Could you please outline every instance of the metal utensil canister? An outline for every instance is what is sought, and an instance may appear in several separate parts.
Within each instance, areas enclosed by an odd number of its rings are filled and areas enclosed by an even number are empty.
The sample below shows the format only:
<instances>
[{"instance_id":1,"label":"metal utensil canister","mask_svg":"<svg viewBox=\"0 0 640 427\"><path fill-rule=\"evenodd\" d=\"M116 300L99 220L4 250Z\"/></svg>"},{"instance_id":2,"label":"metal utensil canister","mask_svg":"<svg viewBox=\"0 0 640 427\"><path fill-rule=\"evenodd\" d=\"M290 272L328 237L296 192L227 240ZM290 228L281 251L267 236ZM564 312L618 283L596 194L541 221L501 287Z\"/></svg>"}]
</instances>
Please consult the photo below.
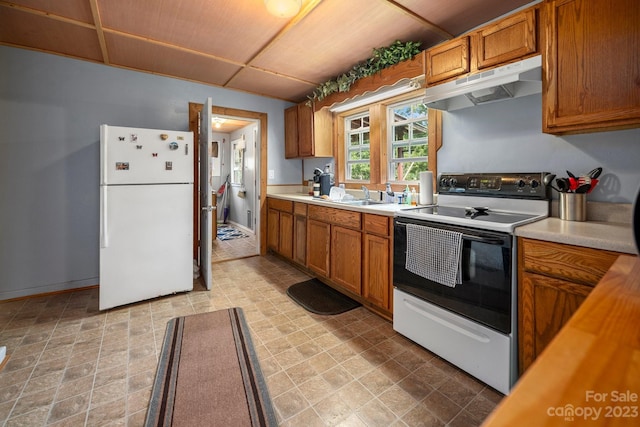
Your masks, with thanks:
<instances>
[{"instance_id":1,"label":"metal utensil canister","mask_svg":"<svg viewBox=\"0 0 640 427\"><path fill-rule=\"evenodd\" d=\"M561 220L576 221L586 221L587 212L586 197L586 193L575 193L559 192L559 216Z\"/></svg>"}]
</instances>

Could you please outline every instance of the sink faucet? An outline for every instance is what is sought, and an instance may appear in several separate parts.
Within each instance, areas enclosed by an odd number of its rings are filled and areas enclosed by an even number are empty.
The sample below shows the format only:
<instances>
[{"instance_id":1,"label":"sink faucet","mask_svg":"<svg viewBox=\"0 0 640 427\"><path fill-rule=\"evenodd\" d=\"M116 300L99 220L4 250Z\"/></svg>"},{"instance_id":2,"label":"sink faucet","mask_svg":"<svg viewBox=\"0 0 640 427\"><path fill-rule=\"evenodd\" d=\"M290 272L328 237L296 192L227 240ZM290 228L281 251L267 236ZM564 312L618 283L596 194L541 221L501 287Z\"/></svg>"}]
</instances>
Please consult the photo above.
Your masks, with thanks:
<instances>
[{"instance_id":1,"label":"sink faucet","mask_svg":"<svg viewBox=\"0 0 640 427\"><path fill-rule=\"evenodd\" d=\"M370 199L370 193L367 187L363 185L361 188L363 190L364 194L365 201Z\"/></svg>"}]
</instances>

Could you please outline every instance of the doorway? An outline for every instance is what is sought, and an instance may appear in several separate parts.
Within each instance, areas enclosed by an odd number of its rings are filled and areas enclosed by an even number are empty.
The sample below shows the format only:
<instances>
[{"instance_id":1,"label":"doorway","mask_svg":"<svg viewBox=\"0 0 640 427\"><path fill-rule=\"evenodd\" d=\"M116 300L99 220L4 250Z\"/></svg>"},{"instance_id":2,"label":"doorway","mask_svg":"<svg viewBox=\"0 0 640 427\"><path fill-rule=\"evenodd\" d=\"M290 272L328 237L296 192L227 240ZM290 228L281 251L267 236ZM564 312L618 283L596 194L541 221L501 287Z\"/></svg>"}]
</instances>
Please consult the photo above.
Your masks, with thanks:
<instances>
[{"instance_id":1,"label":"doorway","mask_svg":"<svg viewBox=\"0 0 640 427\"><path fill-rule=\"evenodd\" d=\"M212 110L214 117L213 138L214 144L207 158L211 162L213 171L210 182L217 210L215 217L219 227L232 227L247 237L224 240L214 237L213 246L212 262L218 262L266 253L266 241L261 230L266 230L265 218L262 214L266 191L266 144L267 114L213 106ZM197 172L200 153L195 153L194 199L194 235L199 237L194 242L194 255L197 254L200 240L198 223L199 217L199 177ZM189 103L189 117L190 129L194 134L195 138L199 138L199 115L203 104Z\"/></svg>"}]
</instances>

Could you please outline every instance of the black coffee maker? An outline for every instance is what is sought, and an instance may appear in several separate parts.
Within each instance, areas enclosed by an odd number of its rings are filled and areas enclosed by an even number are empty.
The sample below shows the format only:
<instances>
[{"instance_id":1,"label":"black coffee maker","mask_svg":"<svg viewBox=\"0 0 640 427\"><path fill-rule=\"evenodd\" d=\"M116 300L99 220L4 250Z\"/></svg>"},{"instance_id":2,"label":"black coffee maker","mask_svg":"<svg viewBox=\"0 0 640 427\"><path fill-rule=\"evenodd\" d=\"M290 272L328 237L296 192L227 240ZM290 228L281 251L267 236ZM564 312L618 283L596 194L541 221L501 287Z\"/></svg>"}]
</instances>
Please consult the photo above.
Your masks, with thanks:
<instances>
[{"instance_id":1,"label":"black coffee maker","mask_svg":"<svg viewBox=\"0 0 640 427\"><path fill-rule=\"evenodd\" d=\"M319 183L320 187L320 196L325 195L329 195L331 187L333 184L332 174L328 172L323 172L321 169L317 168L314 171L314 183Z\"/></svg>"}]
</instances>

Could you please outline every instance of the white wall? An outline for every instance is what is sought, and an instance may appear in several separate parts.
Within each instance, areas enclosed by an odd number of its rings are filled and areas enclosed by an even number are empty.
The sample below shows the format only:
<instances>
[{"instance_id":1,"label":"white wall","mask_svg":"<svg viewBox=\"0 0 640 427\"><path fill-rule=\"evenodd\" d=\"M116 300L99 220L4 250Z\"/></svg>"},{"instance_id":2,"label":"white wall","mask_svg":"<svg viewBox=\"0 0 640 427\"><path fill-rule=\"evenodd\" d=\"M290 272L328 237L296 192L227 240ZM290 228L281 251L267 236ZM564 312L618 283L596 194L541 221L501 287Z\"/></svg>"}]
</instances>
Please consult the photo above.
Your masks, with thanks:
<instances>
[{"instance_id":1,"label":"white wall","mask_svg":"<svg viewBox=\"0 0 640 427\"><path fill-rule=\"evenodd\" d=\"M0 272L0 300L21 296L96 284L99 280L98 223L99 124L166 129L188 130L188 102L202 103L210 95L214 105L268 113L268 164L279 172L269 184L297 184L301 180L301 160L284 161L284 111L291 103L220 88L31 51L0 46Z\"/></svg>"}]
</instances>

